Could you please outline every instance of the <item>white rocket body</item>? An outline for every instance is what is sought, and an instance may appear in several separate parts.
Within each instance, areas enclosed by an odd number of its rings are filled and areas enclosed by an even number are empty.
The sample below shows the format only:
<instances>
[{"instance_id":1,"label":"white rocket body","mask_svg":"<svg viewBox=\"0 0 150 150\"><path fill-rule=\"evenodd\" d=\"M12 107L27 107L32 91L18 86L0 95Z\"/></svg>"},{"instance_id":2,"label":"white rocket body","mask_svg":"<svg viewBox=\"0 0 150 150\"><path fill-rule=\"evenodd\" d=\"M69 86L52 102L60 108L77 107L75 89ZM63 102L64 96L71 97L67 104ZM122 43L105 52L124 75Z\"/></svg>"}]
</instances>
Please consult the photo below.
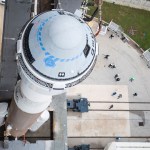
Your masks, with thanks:
<instances>
[{"instance_id":1,"label":"white rocket body","mask_svg":"<svg viewBox=\"0 0 150 150\"><path fill-rule=\"evenodd\" d=\"M57 10L52 11L43 13L37 16L30 21L25 27L18 40L17 45L17 59L18 69L21 79L17 83L14 94L14 99L11 104L9 113L7 121L7 125L11 125L11 135L16 137L24 135L26 132L33 124L41 114L49 105L51 101L53 95L57 95L65 92L65 89L75 85L82 81L90 74L94 67L98 53L98 47L94 36L89 26L80 18L68 12Z\"/></svg>"}]
</instances>

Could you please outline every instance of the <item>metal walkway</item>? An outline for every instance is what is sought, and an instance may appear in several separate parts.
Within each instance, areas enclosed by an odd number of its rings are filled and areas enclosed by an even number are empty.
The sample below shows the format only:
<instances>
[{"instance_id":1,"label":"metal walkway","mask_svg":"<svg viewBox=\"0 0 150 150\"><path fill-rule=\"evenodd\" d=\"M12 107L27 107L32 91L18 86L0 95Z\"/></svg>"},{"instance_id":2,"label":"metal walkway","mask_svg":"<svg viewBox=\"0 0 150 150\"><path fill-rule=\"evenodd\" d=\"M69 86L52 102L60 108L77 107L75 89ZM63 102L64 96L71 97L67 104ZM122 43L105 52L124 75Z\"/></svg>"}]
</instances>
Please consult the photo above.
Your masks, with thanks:
<instances>
[{"instance_id":1,"label":"metal walkway","mask_svg":"<svg viewBox=\"0 0 150 150\"><path fill-rule=\"evenodd\" d=\"M60 0L62 9L63 9L70 12L74 13L76 9L79 9L83 0ZM55 0L55 5L56 3L57 5L58 0ZM57 7L56 5L54 6Z\"/></svg>"},{"instance_id":2,"label":"metal walkway","mask_svg":"<svg viewBox=\"0 0 150 150\"><path fill-rule=\"evenodd\" d=\"M17 79L17 75L16 56L16 42L19 34L21 30L24 25L30 18L31 7L32 3L31 4L30 0L8 0L6 4L5 5L4 27L3 36L2 53L1 64L0 69L1 67L0 74L0 101L6 101L10 100L13 96L14 87L16 83Z\"/></svg>"}]
</instances>

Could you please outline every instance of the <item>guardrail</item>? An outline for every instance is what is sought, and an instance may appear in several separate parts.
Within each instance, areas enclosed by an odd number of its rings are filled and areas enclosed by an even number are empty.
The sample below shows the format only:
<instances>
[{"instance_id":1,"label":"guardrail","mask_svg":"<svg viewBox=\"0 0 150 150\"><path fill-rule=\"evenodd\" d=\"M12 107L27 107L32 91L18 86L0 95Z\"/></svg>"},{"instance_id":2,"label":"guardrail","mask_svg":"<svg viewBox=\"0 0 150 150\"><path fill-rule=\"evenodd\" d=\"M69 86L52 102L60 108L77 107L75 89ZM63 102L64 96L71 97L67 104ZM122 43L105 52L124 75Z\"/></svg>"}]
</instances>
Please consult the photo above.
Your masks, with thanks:
<instances>
[{"instance_id":1,"label":"guardrail","mask_svg":"<svg viewBox=\"0 0 150 150\"><path fill-rule=\"evenodd\" d=\"M140 46L140 45L133 40L130 36L123 32L119 32L124 35L128 41L132 41L136 47L137 49L138 47L138 51L139 49L142 54L144 51ZM102 19L102 24L106 26L107 25L108 27L109 23L103 20ZM99 18L94 18L94 22L95 20L97 23L98 19Z\"/></svg>"}]
</instances>

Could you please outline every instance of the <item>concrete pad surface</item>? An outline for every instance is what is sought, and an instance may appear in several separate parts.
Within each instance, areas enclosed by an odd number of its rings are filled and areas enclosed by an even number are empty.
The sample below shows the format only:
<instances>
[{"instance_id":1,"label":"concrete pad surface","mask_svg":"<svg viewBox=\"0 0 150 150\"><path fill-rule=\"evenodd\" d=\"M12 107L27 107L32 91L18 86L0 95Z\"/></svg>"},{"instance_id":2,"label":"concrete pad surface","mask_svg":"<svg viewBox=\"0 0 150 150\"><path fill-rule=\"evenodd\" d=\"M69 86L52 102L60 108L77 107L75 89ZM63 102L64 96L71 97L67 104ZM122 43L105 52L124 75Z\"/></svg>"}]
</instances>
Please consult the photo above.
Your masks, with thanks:
<instances>
[{"instance_id":1,"label":"concrete pad surface","mask_svg":"<svg viewBox=\"0 0 150 150\"><path fill-rule=\"evenodd\" d=\"M73 137L98 137L103 136L103 137L123 136L130 136L130 130L129 121L125 119L119 120L93 120L90 118L87 120L69 120L68 122L68 126L70 126L71 126L71 129L68 127L68 136Z\"/></svg>"},{"instance_id":2,"label":"concrete pad surface","mask_svg":"<svg viewBox=\"0 0 150 150\"><path fill-rule=\"evenodd\" d=\"M124 136L130 136L129 114L129 112L119 112L121 113L115 112L102 112L100 111L96 112L90 111L90 112L80 115L77 113L74 114L74 118L73 115L73 114L68 115L67 122L68 120L68 136L71 137L100 137L105 136L103 137Z\"/></svg>"},{"instance_id":3,"label":"concrete pad surface","mask_svg":"<svg viewBox=\"0 0 150 150\"><path fill-rule=\"evenodd\" d=\"M91 138L93 137L89 138L85 138L83 137L81 138L68 138L68 143L72 148L75 144L76 145L80 144L79 145L83 143L88 144L90 143L90 146L91 150L102 150L100 149L104 150L104 148L107 144L115 141L115 137L113 138L109 137L105 137ZM148 142L149 139L147 138L123 138L121 137L119 141L122 142L128 142L126 141L131 142Z\"/></svg>"},{"instance_id":4,"label":"concrete pad surface","mask_svg":"<svg viewBox=\"0 0 150 150\"><path fill-rule=\"evenodd\" d=\"M126 85L96 85L90 84L86 85L82 84L83 85L78 85L69 89L68 88L67 97L70 97L77 96L88 98L88 101L93 102L91 101L97 102L101 101L106 102L128 102L128 86ZM121 99L117 99L117 96L120 94L122 94L122 98ZM118 93L114 96L112 96L113 91L114 92Z\"/></svg>"},{"instance_id":5,"label":"concrete pad surface","mask_svg":"<svg viewBox=\"0 0 150 150\"><path fill-rule=\"evenodd\" d=\"M73 143L77 144L86 143L91 144L93 148L100 148L100 145L106 143L105 140L99 138L98 136L106 136L109 142L109 136L113 136L115 141L115 137L118 133L124 137L132 137L124 140L126 141L132 141L133 137L137 137L137 141L141 141L150 135L150 131L149 127L150 116L149 111L145 111L150 109L150 70L146 65L146 62L139 55L143 54L132 47L127 43L124 43L116 34L112 40L109 37L111 33L109 30L106 35L102 36L103 35L97 35L97 41L99 44L99 55L97 59L97 62L92 72L87 79L82 82L81 84L86 86L81 87L77 85L68 91L68 97L88 97L88 99L91 103L91 107L97 110L92 112L86 113L87 117L85 120L85 114L74 114L70 112L68 114L68 134L72 136L69 140L69 144ZM123 95L121 99L117 100L117 95L113 97L111 95L114 91ZM94 29L94 34L98 24L93 22L89 25ZM121 79L119 82L115 82L114 75L118 74ZM112 69L107 66L111 63L115 63L116 68ZM114 104L112 111L106 110L110 104ZM121 119L125 120L120 125L118 121L114 121L118 117L120 121ZM81 137L78 139L74 136L84 136L84 130L86 136L90 136L87 138ZM133 97L133 93L138 92L138 97ZM139 126L139 122L141 122L144 121L144 126ZM128 81L132 77L136 79L132 82ZM103 58L106 55L110 55L108 59ZM100 87L95 90L92 85ZM114 115L114 109L117 108L115 112L117 116ZM103 109L106 111L97 111L99 109ZM92 128L96 127L95 130ZM94 136L97 137L95 140ZM127 112L125 110L128 108ZM90 138L91 134L93 136ZM122 115L118 114L122 113Z\"/></svg>"},{"instance_id":6,"label":"concrete pad surface","mask_svg":"<svg viewBox=\"0 0 150 150\"><path fill-rule=\"evenodd\" d=\"M90 109L94 110L92 109L97 110L108 110L111 104L112 106L113 104L113 108L110 109L113 110L124 111L122 110L131 111L137 110L140 111L140 110L143 111L143 110L146 111L144 110L150 111L150 104L146 104L140 103L142 104L136 103L137 104L133 103L128 104L130 103L121 103L123 102L117 103L113 103L113 102L111 103L90 103L89 109L92 110Z\"/></svg>"}]
</instances>

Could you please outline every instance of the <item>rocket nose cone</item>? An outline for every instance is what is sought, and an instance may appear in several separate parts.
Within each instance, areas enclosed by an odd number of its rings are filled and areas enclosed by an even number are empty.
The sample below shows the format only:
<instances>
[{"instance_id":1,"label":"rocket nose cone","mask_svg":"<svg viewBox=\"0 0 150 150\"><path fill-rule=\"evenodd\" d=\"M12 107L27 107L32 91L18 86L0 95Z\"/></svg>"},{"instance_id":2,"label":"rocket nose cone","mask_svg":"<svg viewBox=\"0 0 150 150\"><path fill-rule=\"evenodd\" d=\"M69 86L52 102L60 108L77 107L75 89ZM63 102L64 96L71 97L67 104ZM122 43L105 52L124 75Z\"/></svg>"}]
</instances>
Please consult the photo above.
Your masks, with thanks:
<instances>
[{"instance_id":1,"label":"rocket nose cone","mask_svg":"<svg viewBox=\"0 0 150 150\"><path fill-rule=\"evenodd\" d=\"M85 79L89 75L93 68L95 64L98 51L93 33L89 26L82 19L75 15L65 11L61 13L56 10L52 10L52 11L40 14L36 17L28 24L23 32L21 39L23 43L21 46L22 50L23 61L24 61L26 66L21 68L25 68L27 66L30 72L24 72L28 75L31 72L36 78L31 79L41 85L46 87L54 87L56 90L60 87L67 88L75 85L79 83ZM20 56L20 65L23 64Z\"/></svg>"},{"instance_id":2,"label":"rocket nose cone","mask_svg":"<svg viewBox=\"0 0 150 150\"><path fill-rule=\"evenodd\" d=\"M70 16L66 16L62 15L62 16L57 17L49 27L49 36L52 43L58 48L64 50L68 50L73 49L79 46L81 42L85 40L86 36L84 29L79 21Z\"/></svg>"}]
</instances>

